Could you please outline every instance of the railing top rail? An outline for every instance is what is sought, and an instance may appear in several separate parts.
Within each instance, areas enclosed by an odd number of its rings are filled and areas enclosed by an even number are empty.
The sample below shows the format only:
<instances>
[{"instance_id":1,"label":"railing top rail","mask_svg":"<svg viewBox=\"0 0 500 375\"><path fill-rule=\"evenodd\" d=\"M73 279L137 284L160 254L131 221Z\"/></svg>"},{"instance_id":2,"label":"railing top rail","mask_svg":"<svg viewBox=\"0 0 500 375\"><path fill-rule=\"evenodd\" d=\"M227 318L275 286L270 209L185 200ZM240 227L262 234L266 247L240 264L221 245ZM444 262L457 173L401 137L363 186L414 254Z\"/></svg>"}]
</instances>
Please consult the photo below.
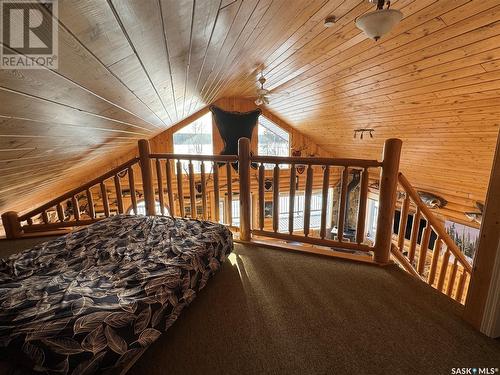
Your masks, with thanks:
<instances>
[{"instance_id":1,"label":"railing top rail","mask_svg":"<svg viewBox=\"0 0 500 375\"><path fill-rule=\"evenodd\" d=\"M135 156L134 158L124 163L104 174L96 178L91 181L76 188L50 201L45 204L34 209L20 216L18 220L23 221L46 210L63 201L70 198L79 193L107 179L124 170L130 166L136 163L139 159Z\"/></svg>"},{"instance_id":2,"label":"railing top rail","mask_svg":"<svg viewBox=\"0 0 500 375\"><path fill-rule=\"evenodd\" d=\"M380 167L384 164L376 160L355 159L345 158L335 158L313 157L292 157L270 156L253 156L249 159L253 162L277 164L293 164L316 165L341 166L346 167L350 167L373 168Z\"/></svg>"},{"instance_id":3,"label":"railing top rail","mask_svg":"<svg viewBox=\"0 0 500 375\"><path fill-rule=\"evenodd\" d=\"M228 162L234 162L238 161L238 155L201 155L185 154L163 153L153 153L148 156L154 159L162 159L173 160L177 159L180 160L203 161Z\"/></svg>"},{"instance_id":4,"label":"railing top rail","mask_svg":"<svg viewBox=\"0 0 500 375\"><path fill-rule=\"evenodd\" d=\"M442 224L433 214L427 206L423 203L418 194L403 174L400 172L398 176L399 182L406 192L417 206L422 214L441 238L455 258L457 258L465 269L470 273L472 273L472 266L465 257L456 244L446 231Z\"/></svg>"}]
</instances>

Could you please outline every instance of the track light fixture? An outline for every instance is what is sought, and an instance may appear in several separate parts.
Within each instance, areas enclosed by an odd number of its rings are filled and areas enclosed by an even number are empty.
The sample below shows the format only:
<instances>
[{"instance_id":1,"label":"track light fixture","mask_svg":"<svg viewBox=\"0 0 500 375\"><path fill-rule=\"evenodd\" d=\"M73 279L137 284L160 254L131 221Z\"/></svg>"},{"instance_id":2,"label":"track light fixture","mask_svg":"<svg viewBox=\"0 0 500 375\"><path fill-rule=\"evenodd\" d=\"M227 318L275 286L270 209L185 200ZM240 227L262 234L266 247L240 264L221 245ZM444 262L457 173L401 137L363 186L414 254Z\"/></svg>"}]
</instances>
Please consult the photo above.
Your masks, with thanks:
<instances>
[{"instance_id":1,"label":"track light fixture","mask_svg":"<svg viewBox=\"0 0 500 375\"><path fill-rule=\"evenodd\" d=\"M357 134L360 133L360 139L363 139L364 133L367 132L369 133L370 138L373 138L373 132L376 130L372 128L361 128L359 129L355 129L354 132L354 139L358 138L357 137Z\"/></svg>"}]
</instances>

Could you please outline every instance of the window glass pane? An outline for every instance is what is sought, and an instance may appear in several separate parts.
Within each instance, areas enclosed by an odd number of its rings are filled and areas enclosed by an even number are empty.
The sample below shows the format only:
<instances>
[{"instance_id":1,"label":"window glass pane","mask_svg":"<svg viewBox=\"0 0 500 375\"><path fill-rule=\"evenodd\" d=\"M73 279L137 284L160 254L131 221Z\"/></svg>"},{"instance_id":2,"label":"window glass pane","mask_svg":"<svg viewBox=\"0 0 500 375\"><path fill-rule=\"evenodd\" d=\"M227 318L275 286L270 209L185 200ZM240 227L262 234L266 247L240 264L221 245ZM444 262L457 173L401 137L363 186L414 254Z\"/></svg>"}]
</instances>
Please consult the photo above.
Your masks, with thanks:
<instances>
[{"instance_id":1,"label":"window glass pane","mask_svg":"<svg viewBox=\"0 0 500 375\"><path fill-rule=\"evenodd\" d=\"M263 116L259 116L258 133L258 155L265 156L290 156L290 134ZM274 165L266 164L266 169L274 168ZM280 167L287 167L285 164Z\"/></svg>"},{"instance_id":2,"label":"window glass pane","mask_svg":"<svg viewBox=\"0 0 500 375\"><path fill-rule=\"evenodd\" d=\"M212 117L211 113L208 113L173 134L173 153L178 154L205 155L213 155L212 128ZM193 163L195 173L200 173L200 162L194 162ZM184 160L182 161L184 172L187 173L189 161Z\"/></svg>"},{"instance_id":3,"label":"window glass pane","mask_svg":"<svg viewBox=\"0 0 500 375\"><path fill-rule=\"evenodd\" d=\"M137 214L140 215L146 215L146 209L145 202L146 201L142 200L137 202ZM161 206L159 201L155 201L156 214L161 216ZM127 214L134 215L136 214L132 206L130 206L127 211ZM167 207L164 207L164 211L166 216L170 215Z\"/></svg>"}]
</instances>

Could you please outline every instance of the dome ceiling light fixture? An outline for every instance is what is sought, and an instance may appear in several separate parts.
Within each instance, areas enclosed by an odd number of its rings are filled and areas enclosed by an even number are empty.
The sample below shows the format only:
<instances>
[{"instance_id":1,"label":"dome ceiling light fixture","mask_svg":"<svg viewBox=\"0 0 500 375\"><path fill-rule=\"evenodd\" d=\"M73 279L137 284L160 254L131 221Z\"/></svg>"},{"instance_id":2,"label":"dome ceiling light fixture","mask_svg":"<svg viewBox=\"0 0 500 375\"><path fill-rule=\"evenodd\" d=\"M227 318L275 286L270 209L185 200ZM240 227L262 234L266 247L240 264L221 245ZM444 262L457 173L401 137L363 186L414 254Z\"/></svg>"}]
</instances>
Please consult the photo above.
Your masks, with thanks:
<instances>
[{"instance_id":1,"label":"dome ceiling light fixture","mask_svg":"<svg viewBox=\"0 0 500 375\"><path fill-rule=\"evenodd\" d=\"M377 41L391 30L394 26L400 22L403 17L402 11L390 9L390 1L382 0L368 0L372 3L376 3L378 8L357 18L355 22L356 26L365 33L368 37ZM387 5L386 9L383 8L386 3Z\"/></svg>"}]
</instances>

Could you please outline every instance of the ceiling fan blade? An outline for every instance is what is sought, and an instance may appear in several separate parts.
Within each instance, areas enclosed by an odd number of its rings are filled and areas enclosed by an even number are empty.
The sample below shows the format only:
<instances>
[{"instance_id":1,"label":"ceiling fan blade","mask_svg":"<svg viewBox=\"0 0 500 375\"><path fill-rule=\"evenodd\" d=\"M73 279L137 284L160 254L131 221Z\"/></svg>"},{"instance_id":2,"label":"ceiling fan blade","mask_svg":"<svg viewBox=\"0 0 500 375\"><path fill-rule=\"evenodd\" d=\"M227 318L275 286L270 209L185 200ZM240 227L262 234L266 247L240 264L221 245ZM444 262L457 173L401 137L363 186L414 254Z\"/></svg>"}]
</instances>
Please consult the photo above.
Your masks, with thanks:
<instances>
[{"instance_id":1,"label":"ceiling fan blade","mask_svg":"<svg viewBox=\"0 0 500 375\"><path fill-rule=\"evenodd\" d=\"M291 93L289 92L275 92L268 94L268 96L275 97L286 97L291 95Z\"/></svg>"}]
</instances>

